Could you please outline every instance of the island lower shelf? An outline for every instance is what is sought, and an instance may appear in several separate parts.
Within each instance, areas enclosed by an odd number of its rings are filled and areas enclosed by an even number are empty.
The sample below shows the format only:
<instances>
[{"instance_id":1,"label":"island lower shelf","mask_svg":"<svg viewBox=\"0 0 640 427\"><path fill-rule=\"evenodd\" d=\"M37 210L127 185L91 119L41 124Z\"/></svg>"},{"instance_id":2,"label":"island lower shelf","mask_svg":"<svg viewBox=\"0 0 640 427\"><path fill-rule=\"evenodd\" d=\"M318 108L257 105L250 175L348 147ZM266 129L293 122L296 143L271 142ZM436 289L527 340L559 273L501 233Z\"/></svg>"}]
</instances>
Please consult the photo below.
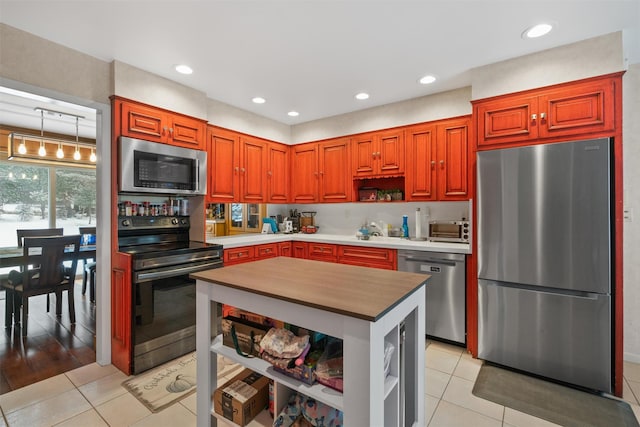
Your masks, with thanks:
<instances>
[{"instance_id":1,"label":"island lower shelf","mask_svg":"<svg viewBox=\"0 0 640 427\"><path fill-rule=\"evenodd\" d=\"M338 391L321 384L307 385L293 378L276 371L271 364L257 357L248 358L238 355L235 350L222 344L222 336L218 335L213 341L211 348L212 352L223 356L234 361L255 372L259 373L292 390L298 392L315 399L339 410L344 411L343 394Z\"/></svg>"}]
</instances>

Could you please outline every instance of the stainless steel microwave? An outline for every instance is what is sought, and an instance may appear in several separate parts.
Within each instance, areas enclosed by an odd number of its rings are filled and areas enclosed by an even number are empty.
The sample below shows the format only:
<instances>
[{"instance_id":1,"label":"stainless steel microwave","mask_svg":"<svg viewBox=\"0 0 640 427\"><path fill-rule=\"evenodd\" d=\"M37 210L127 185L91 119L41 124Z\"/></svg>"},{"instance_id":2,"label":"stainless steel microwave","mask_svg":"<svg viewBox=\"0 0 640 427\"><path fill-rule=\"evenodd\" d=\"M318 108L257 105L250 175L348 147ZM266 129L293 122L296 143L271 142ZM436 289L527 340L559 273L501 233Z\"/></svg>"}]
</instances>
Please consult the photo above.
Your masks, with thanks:
<instances>
[{"instance_id":1,"label":"stainless steel microwave","mask_svg":"<svg viewBox=\"0 0 640 427\"><path fill-rule=\"evenodd\" d=\"M121 192L173 194L184 195L206 195L207 163L207 152L125 137L119 137L119 188Z\"/></svg>"},{"instance_id":2,"label":"stainless steel microwave","mask_svg":"<svg viewBox=\"0 0 640 427\"><path fill-rule=\"evenodd\" d=\"M469 243L470 239L470 225L469 221L458 221L452 220L448 221L438 220L429 221L429 240L439 242L450 242Z\"/></svg>"}]
</instances>

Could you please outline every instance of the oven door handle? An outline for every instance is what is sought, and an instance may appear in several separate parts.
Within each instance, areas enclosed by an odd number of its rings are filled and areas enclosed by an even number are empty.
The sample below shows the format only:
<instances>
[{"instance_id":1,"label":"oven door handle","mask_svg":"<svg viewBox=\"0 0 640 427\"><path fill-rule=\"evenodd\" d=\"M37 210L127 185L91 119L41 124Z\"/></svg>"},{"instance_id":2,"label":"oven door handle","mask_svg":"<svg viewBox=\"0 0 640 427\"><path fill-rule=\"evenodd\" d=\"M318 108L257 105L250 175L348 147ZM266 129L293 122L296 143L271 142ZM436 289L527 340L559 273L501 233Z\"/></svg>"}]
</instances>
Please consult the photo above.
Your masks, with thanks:
<instances>
[{"instance_id":1,"label":"oven door handle","mask_svg":"<svg viewBox=\"0 0 640 427\"><path fill-rule=\"evenodd\" d=\"M219 259L213 262L201 263L200 264L182 267L151 271L149 272L140 272L135 274L136 283L172 277L201 271L212 268L217 268L222 266L222 260Z\"/></svg>"}]
</instances>

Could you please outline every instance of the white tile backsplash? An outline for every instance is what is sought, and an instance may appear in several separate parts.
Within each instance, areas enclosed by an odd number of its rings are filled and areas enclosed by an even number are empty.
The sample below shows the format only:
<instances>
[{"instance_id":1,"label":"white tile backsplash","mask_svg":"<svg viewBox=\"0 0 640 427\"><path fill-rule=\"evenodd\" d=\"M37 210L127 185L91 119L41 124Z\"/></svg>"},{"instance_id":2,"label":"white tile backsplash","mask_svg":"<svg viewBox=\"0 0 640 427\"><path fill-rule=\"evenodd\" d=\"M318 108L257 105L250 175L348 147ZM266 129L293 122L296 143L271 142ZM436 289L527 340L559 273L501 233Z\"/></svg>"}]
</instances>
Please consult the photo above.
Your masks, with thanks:
<instances>
[{"instance_id":1,"label":"white tile backsplash","mask_svg":"<svg viewBox=\"0 0 640 427\"><path fill-rule=\"evenodd\" d=\"M402 223L402 215L408 215L408 223L411 236L415 236L416 209L420 208L422 212L429 212L428 219L424 216L422 230L423 236L427 231L426 221L431 220L460 220L464 217L469 220L471 209L471 201L462 201L458 202L407 202L403 203L393 202L351 203L302 204L282 205L270 204L267 208L268 215L274 215L281 214L286 217L291 209L296 209L300 212L316 212L315 224L319 226L320 232L331 234L354 234L365 221L382 221L395 227L400 227Z\"/></svg>"}]
</instances>

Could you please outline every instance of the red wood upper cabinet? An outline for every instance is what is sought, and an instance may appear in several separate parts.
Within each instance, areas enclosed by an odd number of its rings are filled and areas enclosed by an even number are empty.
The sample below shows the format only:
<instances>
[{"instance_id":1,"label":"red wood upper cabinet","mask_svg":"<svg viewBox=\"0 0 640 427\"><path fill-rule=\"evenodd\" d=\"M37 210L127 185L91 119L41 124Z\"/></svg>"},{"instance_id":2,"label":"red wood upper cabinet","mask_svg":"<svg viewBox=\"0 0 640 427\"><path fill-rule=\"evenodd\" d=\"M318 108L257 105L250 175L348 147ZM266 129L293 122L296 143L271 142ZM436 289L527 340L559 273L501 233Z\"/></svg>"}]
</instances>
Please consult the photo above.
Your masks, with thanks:
<instances>
[{"instance_id":1,"label":"red wood upper cabinet","mask_svg":"<svg viewBox=\"0 0 640 427\"><path fill-rule=\"evenodd\" d=\"M208 202L240 202L261 203L266 202L268 142L262 139L248 136L210 125L207 130L208 168Z\"/></svg>"},{"instance_id":2,"label":"red wood upper cabinet","mask_svg":"<svg viewBox=\"0 0 640 427\"><path fill-rule=\"evenodd\" d=\"M527 143L540 139L586 135L611 132L615 125L615 102L616 86L621 85L621 75L617 74L588 79L519 93L481 100L474 101L474 113L478 136L478 148L490 147L493 145Z\"/></svg>"},{"instance_id":3,"label":"red wood upper cabinet","mask_svg":"<svg viewBox=\"0 0 640 427\"><path fill-rule=\"evenodd\" d=\"M319 143L319 202L346 202L351 201L352 195L352 178L349 172L350 148L348 138L340 138L334 140L326 141Z\"/></svg>"},{"instance_id":4,"label":"red wood upper cabinet","mask_svg":"<svg viewBox=\"0 0 640 427\"><path fill-rule=\"evenodd\" d=\"M405 198L409 201L430 201L437 200L436 188L436 184L438 168L436 166L436 156L437 152L436 145L437 133L435 124L423 124L410 127L406 129L406 161Z\"/></svg>"},{"instance_id":5,"label":"red wood upper cabinet","mask_svg":"<svg viewBox=\"0 0 640 427\"><path fill-rule=\"evenodd\" d=\"M405 188L407 201L465 200L469 198L469 183L472 176L469 169L469 137L471 118L467 117L452 119L407 127L406 170Z\"/></svg>"},{"instance_id":6,"label":"red wood upper cabinet","mask_svg":"<svg viewBox=\"0 0 640 427\"><path fill-rule=\"evenodd\" d=\"M120 131L121 135L156 142L165 143L177 146L202 150L205 149L205 133L206 125L205 121L135 102L116 98L115 100L116 112L120 114L121 127Z\"/></svg>"},{"instance_id":7,"label":"red wood upper cabinet","mask_svg":"<svg viewBox=\"0 0 640 427\"><path fill-rule=\"evenodd\" d=\"M239 135L233 132L211 126L210 125L207 129L208 171L208 201L226 203L236 201L236 196L239 200L239 192L238 188L239 182Z\"/></svg>"},{"instance_id":8,"label":"red wood upper cabinet","mask_svg":"<svg viewBox=\"0 0 640 427\"><path fill-rule=\"evenodd\" d=\"M286 203L289 201L290 167L290 147L284 144L276 143L269 143L267 147L267 168L266 185L267 183L266 195L268 203Z\"/></svg>"},{"instance_id":9,"label":"red wood upper cabinet","mask_svg":"<svg viewBox=\"0 0 640 427\"><path fill-rule=\"evenodd\" d=\"M261 203L266 201L266 197L265 193L266 189L267 163L267 142L257 138L243 136L241 139L240 150L240 178L241 202Z\"/></svg>"},{"instance_id":10,"label":"red wood upper cabinet","mask_svg":"<svg viewBox=\"0 0 640 427\"><path fill-rule=\"evenodd\" d=\"M355 177L395 176L404 174L404 133L403 129L393 129L384 131L367 133L356 136L351 140L352 154L352 172Z\"/></svg>"},{"instance_id":11,"label":"red wood upper cabinet","mask_svg":"<svg viewBox=\"0 0 640 427\"><path fill-rule=\"evenodd\" d=\"M318 143L306 143L292 146L291 151L291 198L294 203L310 203L318 201L319 172L318 169Z\"/></svg>"},{"instance_id":12,"label":"red wood upper cabinet","mask_svg":"<svg viewBox=\"0 0 640 427\"><path fill-rule=\"evenodd\" d=\"M437 171L437 190L438 200L465 200L469 198L469 183L473 176L469 164L469 137L471 117L445 121L437 125L436 167Z\"/></svg>"}]
</instances>

